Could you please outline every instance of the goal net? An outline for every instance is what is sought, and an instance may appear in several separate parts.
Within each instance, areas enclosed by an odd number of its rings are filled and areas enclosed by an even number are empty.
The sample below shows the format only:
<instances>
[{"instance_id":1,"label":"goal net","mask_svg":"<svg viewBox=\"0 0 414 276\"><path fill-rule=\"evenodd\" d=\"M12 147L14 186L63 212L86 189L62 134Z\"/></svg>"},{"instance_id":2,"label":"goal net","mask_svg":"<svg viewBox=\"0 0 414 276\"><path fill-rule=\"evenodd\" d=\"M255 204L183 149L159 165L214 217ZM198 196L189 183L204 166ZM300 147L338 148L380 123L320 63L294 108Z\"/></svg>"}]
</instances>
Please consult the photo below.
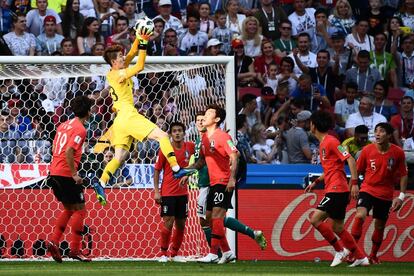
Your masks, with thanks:
<instances>
[{"instance_id":1,"label":"goal net","mask_svg":"<svg viewBox=\"0 0 414 276\"><path fill-rule=\"evenodd\" d=\"M51 146L56 127L73 116L69 106L72 99L79 95L87 95L95 100L93 114L87 124L87 137L81 162L80 173L85 181L85 199L88 212L83 233L82 250L85 255L105 259L151 259L160 256L159 235L160 211L153 199L153 179L154 165L159 146L157 142L151 141L135 142L130 151L130 157L125 165L117 171L106 189L108 203L104 208L97 203L92 185L99 177L105 165L114 156L110 149L111 127L114 116L111 111L112 102L109 96L105 75L109 69L101 57L0 57L0 233L0 258L40 258L47 257L45 242L50 238L55 220L62 209L45 180L51 159ZM234 137L235 131L235 103L233 58L227 57L148 57L145 70L133 78L134 84L133 88L135 108L164 130L168 130L170 122L179 121L186 125L186 140L194 141L197 134L195 123L195 114L213 103L223 106L227 111L226 127ZM186 233L179 255L195 257L206 254L209 250L196 214L197 188L190 188L189 193L189 215L186 225ZM68 253L69 234L67 229L60 245L63 256Z\"/></svg>"}]
</instances>

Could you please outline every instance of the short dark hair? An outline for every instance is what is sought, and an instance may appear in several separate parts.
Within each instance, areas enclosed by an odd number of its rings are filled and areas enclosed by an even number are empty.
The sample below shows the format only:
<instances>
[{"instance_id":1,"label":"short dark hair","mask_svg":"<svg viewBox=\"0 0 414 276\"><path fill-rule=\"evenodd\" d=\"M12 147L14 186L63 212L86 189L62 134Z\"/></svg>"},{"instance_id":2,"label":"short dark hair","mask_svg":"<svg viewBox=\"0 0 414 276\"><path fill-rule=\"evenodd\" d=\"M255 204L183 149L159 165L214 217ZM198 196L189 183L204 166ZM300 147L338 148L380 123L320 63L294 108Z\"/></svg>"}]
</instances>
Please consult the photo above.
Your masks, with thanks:
<instances>
[{"instance_id":1,"label":"short dark hair","mask_svg":"<svg viewBox=\"0 0 414 276\"><path fill-rule=\"evenodd\" d=\"M310 119L312 123L319 132L324 133L328 132L333 126L333 119L331 114L325 111L316 111L311 115Z\"/></svg>"},{"instance_id":2,"label":"short dark hair","mask_svg":"<svg viewBox=\"0 0 414 276\"><path fill-rule=\"evenodd\" d=\"M375 132L377 129L378 128L383 128L385 131L387 135L389 135L393 134L394 129L393 128L391 125L391 124L384 122L380 122L382 123L378 123L375 127Z\"/></svg>"},{"instance_id":3,"label":"short dark hair","mask_svg":"<svg viewBox=\"0 0 414 276\"><path fill-rule=\"evenodd\" d=\"M120 45L114 45L105 49L103 56L105 61L111 66L112 66L112 60L116 59L117 55L118 52L122 52L123 51L123 47Z\"/></svg>"},{"instance_id":4,"label":"short dark hair","mask_svg":"<svg viewBox=\"0 0 414 276\"><path fill-rule=\"evenodd\" d=\"M404 100L408 99L413 103L414 103L414 99L410 96L406 96L408 95L404 96L403 96L401 100L401 102Z\"/></svg>"},{"instance_id":5,"label":"short dark hair","mask_svg":"<svg viewBox=\"0 0 414 276\"><path fill-rule=\"evenodd\" d=\"M213 105L209 105L206 110L210 109L214 109L216 113L216 117L220 118L220 120L215 124L218 126L224 121L226 117L226 113L225 109L216 104L211 104Z\"/></svg>"},{"instance_id":6,"label":"short dark hair","mask_svg":"<svg viewBox=\"0 0 414 276\"><path fill-rule=\"evenodd\" d=\"M196 119L198 116L204 116L205 112L206 111L199 110L201 111L197 111L196 115Z\"/></svg>"},{"instance_id":7,"label":"short dark hair","mask_svg":"<svg viewBox=\"0 0 414 276\"><path fill-rule=\"evenodd\" d=\"M389 84L384 80L379 80L381 81L377 81L374 85L374 90L377 85L381 86L384 90L384 98L387 98L389 90Z\"/></svg>"},{"instance_id":8,"label":"short dark hair","mask_svg":"<svg viewBox=\"0 0 414 276\"><path fill-rule=\"evenodd\" d=\"M115 25L120 21L122 21L120 20L126 21L127 25L129 25L129 20L126 16L122 16L122 15L118 17L115 19Z\"/></svg>"},{"instance_id":9,"label":"short dark hair","mask_svg":"<svg viewBox=\"0 0 414 276\"><path fill-rule=\"evenodd\" d=\"M374 38L378 36L378 35L382 35L387 41L387 35L383 32L377 32L374 37Z\"/></svg>"},{"instance_id":10,"label":"short dark hair","mask_svg":"<svg viewBox=\"0 0 414 276\"><path fill-rule=\"evenodd\" d=\"M355 127L354 133L357 134L367 134L369 131L368 127L365 125L359 125Z\"/></svg>"},{"instance_id":11,"label":"short dark hair","mask_svg":"<svg viewBox=\"0 0 414 276\"><path fill-rule=\"evenodd\" d=\"M328 11L324 8L318 8L314 13L315 18L318 14L322 14L323 13L327 18L328 16Z\"/></svg>"},{"instance_id":12,"label":"short dark hair","mask_svg":"<svg viewBox=\"0 0 414 276\"><path fill-rule=\"evenodd\" d=\"M171 123L170 124L169 128L168 133L170 133L171 135L173 127L177 127L177 126L182 128L183 132L185 132L186 128L184 124L181 122L175 121Z\"/></svg>"},{"instance_id":13,"label":"short dark hair","mask_svg":"<svg viewBox=\"0 0 414 276\"><path fill-rule=\"evenodd\" d=\"M218 9L220 10L216 10L216 12L214 14L215 18L218 18L219 16L226 15L226 12L224 10Z\"/></svg>"},{"instance_id":14,"label":"short dark hair","mask_svg":"<svg viewBox=\"0 0 414 276\"><path fill-rule=\"evenodd\" d=\"M358 52L357 57L360 58L366 58L370 59L370 55L369 51L365 50L362 50Z\"/></svg>"},{"instance_id":15,"label":"short dark hair","mask_svg":"<svg viewBox=\"0 0 414 276\"><path fill-rule=\"evenodd\" d=\"M324 53L328 55L328 59L330 59L330 55L329 51L326 50L326 49L322 49L318 51L317 54L318 56L320 53Z\"/></svg>"},{"instance_id":16,"label":"short dark hair","mask_svg":"<svg viewBox=\"0 0 414 276\"><path fill-rule=\"evenodd\" d=\"M348 82L348 84L347 82L345 86L347 91L348 88L349 89L359 90L358 89L358 84L355 82Z\"/></svg>"},{"instance_id":17,"label":"short dark hair","mask_svg":"<svg viewBox=\"0 0 414 276\"><path fill-rule=\"evenodd\" d=\"M281 20L279 23L279 27L280 26L283 24L290 24L288 25L292 26L292 22L290 20L286 19L285 20Z\"/></svg>"},{"instance_id":18,"label":"short dark hair","mask_svg":"<svg viewBox=\"0 0 414 276\"><path fill-rule=\"evenodd\" d=\"M246 94L242 97L242 104L244 108L248 103L249 103L257 98L257 96L253 94L248 93Z\"/></svg>"},{"instance_id":19,"label":"short dark hair","mask_svg":"<svg viewBox=\"0 0 414 276\"><path fill-rule=\"evenodd\" d=\"M241 129L244 125L246 121L247 118L245 114L238 114L236 118L236 128L237 130Z\"/></svg>"},{"instance_id":20,"label":"short dark hair","mask_svg":"<svg viewBox=\"0 0 414 276\"><path fill-rule=\"evenodd\" d=\"M87 116L89 111L90 111L93 104L94 104L94 100L93 100L86 96L82 95L83 96L78 96L71 100L71 109L73 113L74 113L76 117L83 118Z\"/></svg>"},{"instance_id":21,"label":"short dark hair","mask_svg":"<svg viewBox=\"0 0 414 276\"><path fill-rule=\"evenodd\" d=\"M300 33L297 37L299 40L299 37L307 37L309 41L311 41L311 37L310 37L309 33L305 32Z\"/></svg>"},{"instance_id":22,"label":"short dark hair","mask_svg":"<svg viewBox=\"0 0 414 276\"><path fill-rule=\"evenodd\" d=\"M286 56L282 58L280 62L281 65L284 61L285 62L291 65L292 69L294 68L295 64L294 65L294 60L290 57L288 56Z\"/></svg>"}]
</instances>

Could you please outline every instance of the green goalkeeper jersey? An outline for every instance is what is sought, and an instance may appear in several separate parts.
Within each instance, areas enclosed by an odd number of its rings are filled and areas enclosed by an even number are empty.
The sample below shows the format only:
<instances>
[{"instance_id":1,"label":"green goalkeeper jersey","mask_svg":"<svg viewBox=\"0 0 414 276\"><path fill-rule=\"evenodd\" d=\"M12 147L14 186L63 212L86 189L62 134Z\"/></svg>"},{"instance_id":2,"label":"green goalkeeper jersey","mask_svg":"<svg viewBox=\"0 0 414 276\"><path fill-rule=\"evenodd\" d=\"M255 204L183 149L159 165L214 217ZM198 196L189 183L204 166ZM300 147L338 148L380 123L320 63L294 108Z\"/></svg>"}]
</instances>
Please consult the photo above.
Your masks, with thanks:
<instances>
[{"instance_id":1,"label":"green goalkeeper jersey","mask_svg":"<svg viewBox=\"0 0 414 276\"><path fill-rule=\"evenodd\" d=\"M210 184L207 166L206 165L198 171L198 187L206 187L210 186ZM195 142L195 152L194 154L195 160L196 163L200 157L200 153L202 144L201 141L201 137L197 137L196 141Z\"/></svg>"}]
</instances>

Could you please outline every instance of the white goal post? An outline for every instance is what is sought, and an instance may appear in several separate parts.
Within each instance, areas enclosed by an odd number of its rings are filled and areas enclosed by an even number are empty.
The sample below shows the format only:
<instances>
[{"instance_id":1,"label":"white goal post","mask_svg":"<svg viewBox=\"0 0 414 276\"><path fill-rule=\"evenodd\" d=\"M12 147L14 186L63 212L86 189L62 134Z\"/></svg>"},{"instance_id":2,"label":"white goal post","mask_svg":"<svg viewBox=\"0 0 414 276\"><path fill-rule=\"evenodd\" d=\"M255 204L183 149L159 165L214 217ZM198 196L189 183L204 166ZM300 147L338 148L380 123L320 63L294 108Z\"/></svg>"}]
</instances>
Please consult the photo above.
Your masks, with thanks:
<instances>
[{"instance_id":1,"label":"white goal post","mask_svg":"<svg viewBox=\"0 0 414 276\"><path fill-rule=\"evenodd\" d=\"M145 63L145 69L138 75L155 73L164 74L172 73L181 77L180 81L184 84L193 71L197 74L205 74L205 79L210 78L210 83L221 81L221 85L208 90L207 94L200 94L201 100L194 99L197 95L190 96L186 108L191 110L193 119L195 113L216 99L220 98L220 104L225 105L226 115L225 127L234 140L236 139L236 93L234 57L224 56L211 57L207 56L166 56L160 57L148 56ZM0 211L3 215L0 219L0 234L11 232L27 231L27 239L33 240L34 231L42 231L46 228L38 226L28 226L33 216L33 212L24 209L32 208L32 203L24 203L25 199L31 199L40 200L47 202L55 201L51 194L42 194L36 189L19 193L17 189L29 186L44 178L44 164L48 162L36 141L27 142L28 147L38 147L34 150L29 148L28 152L33 153L35 157L29 160L23 158L19 162L17 157L8 162L5 153L0 150L0 174L0 201L9 203L0 206ZM35 93L37 85L31 83L27 84L23 80L34 80L82 77L105 76L109 69L102 57L80 56L0 56L0 88L5 87L7 81L16 82L27 87L27 93ZM128 193L123 195L111 189L108 197L127 199L144 197L148 200L148 192L144 191L143 195L135 196ZM56 212L52 210L45 210L35 222L43 226L47 220L43 220L42 215L47 219L54 219ZM236 235L232 230L226 230L230 248L236 252ZM102 243L96 245L101 250L100 255L104 258L110 257ZM138 188L146 188L150 187L144 178L139 180ZM85 195L86 200L95 201L94 194L89 191ZM171 94L180 97L180 86L176 86ZM10 98L2 107L11 108L14 102ZM209 93L215 90L220 90L221 95L209 97ZM193 212L192 227L198 227L198 221ZM138 228L122 226L123 221L119 221L119 227L136 231ZM237 212L234 208L228 211L228 216L235 217ZM20 234L12 233L9 243L16 238L20 239ZM223 75L221 80L216 80L212 76L219 73ZM138 204L127 204L128 209L138 208ZM130 215L126 221L139 222ZM186 250L193 255L198 255L187 249L193 245L186 244ZM137 244L127 241L126 244L133 248ZM126 190L130 191L135 188L120 188L121 192ZM236 199L233 195L232 204L236 208ZM10 144L3 136L0 142ZM116 258L129 250L116 249L122 251ZM142 244L150 244L154 237L150 237L148 242ZM50 209L55 208L56 204L51 202ZM195 192L189 196L195 201ZM152 251L145 255L155 256ZM143 169L138 169L145 172L146 167L142 164ZM8 208L16 208L16 211L9 211ZM95 215L101 211L92 210ZM119 214L115 212L106 211L110 214ZM186 98L181 97L181 101L186 102ZM123 233L123 238L127 237L128 233ZM14 145L18 145L19 141L15 140ZM81 89L81 83L75 89ZM191 236L189 240L194 240L195 236ZM152 86L148 80L147 87ZM153 230L153 226L145 228ZM153 218L150 223L156 223ZM202 238L199 232L197 238ZM35 161L38 157L42 161ZM9 202L15 200L20 203ZM151 209L148 213L155 213ZM150 208L144 203L145 208ZM136 58L131 64L135 64ZM20 93L18 97L24 97ZM13 188L18 192L12 192ZM42 203L38 203L40 209ZM36 217L39 212L35 211ZM22 149L20 145L20 156Z\"/></svg>"}]
</instances>

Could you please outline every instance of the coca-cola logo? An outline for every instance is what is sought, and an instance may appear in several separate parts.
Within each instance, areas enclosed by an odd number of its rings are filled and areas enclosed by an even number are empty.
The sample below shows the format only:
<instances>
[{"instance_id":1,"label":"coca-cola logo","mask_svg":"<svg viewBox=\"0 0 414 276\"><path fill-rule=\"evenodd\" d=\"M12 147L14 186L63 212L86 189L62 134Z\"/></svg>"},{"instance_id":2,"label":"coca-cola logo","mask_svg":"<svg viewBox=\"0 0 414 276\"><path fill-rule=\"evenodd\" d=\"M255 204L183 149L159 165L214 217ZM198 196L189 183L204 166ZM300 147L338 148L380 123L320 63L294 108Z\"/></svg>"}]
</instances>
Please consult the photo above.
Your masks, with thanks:
<instances>
[{"instance_id":1,"label":"coca-cola logo","mask_svg":"<svg viewBox=\"0 0 414 276\"><path fill-rule=\"evenodd\" d=\"M334 250L323 238L317 230L310 224L309 220L314 210L318 199L318 195L314 193L309 193L297 196L285 207L277 218L273 226L271 242L273 248L278 255L285 257L292 257L317 252L324 252L333 254ZM390 218L395 217L387 225L384 232L384 240L378 255L390 254L397 259L406 256L411 251L414 246L414 225L412 225L414 204L414 196L407 192L407 196L400 210L395 213L390 213ZM369 217L364 228L366 230L361 238L365 252L370 253L372 244L371 240L374 227L374 221ZM352 208L347 211L345 219L345 227L350 232L356 209ZM352 200L351 205L355 206L355 202Z\"/></svg>"}]
</instances>

